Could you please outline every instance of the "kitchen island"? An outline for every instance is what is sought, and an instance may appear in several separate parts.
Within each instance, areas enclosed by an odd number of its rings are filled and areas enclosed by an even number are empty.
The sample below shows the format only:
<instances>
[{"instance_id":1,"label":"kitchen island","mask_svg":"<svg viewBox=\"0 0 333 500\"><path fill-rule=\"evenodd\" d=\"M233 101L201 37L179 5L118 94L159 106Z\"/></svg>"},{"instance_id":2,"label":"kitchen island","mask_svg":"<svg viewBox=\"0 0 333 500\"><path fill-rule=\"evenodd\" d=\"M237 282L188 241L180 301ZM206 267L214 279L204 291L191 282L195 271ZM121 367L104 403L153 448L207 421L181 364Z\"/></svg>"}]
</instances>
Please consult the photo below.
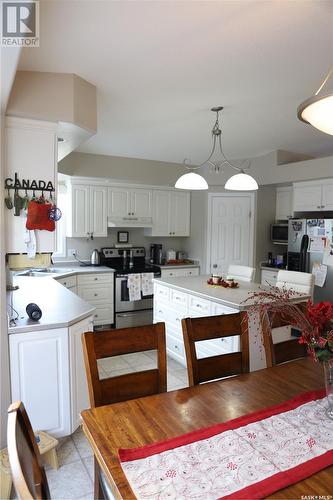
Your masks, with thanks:
<instances>
[{"instance_id":1,"label":"kitchen island","mask_svg":"<svg viewBox=\"0 0 333 500\"><path fill-rule=\"evenodd\" d=\"M208 285L207 280L209 276L199 275L201 276L160 279L154 279L154 322L164 321L166 325L167 343L168 354L186 367L186 360L181 323L181 319L187 317L197 317L236 313L240 311L248 311L253 302L247 300L250 294L264 288L261 284L239 281L239 287L234 289ZM250 354L250 371L258 370L266 367L266 359L261 334L259 314L250 312L248 319ZM198 342L196 348L198 357L205 357L239 350L239 338L234 336L229 338ZM309 296L304 296L300 300L307 300Z\"/></svg>"}]
</instances>

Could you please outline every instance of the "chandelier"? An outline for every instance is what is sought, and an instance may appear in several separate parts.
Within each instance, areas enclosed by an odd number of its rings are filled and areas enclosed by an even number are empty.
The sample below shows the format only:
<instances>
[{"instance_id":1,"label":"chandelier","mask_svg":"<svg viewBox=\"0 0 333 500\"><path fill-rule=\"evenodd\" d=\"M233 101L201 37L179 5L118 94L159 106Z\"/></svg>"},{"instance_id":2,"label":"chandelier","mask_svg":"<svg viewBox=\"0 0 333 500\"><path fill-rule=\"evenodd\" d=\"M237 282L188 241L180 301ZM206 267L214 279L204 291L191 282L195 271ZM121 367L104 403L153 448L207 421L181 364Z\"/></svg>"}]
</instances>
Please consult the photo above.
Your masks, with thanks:
<instances>
[{"instance_id":1,"label":"chandelier","mask_svg":"<svg viewBox=\"0 0 333 500\"><path fill-rule=\"evenodd\" d=\"M298 118L302 121L310 124L315 128L328 134L333 135L333 92L322 95L319 94L333 73L333 65L315 94L299 105L297 112Z\"/></svg>"},{"instance_id":2,"label":"chandelier","mask_svg":"<svg viewBox=\"0 0 333 500\"><path fill-rule=\"evenodd\" d=\"M216 114L216 120L212 130L212 137L213 141L211 153L208 158L204 162L197 166L190 166L185 163L189 160L185 159L183 163L186 168L190 170L190 172L183 174L176 182L175 187L179 189L196 190L201 190L208 189L207 181L195 171L205 166L209 166L210 172L218 174L224 172L224 167L227 166L238 172L229 178L224 186L226 190L247 191L258 190L258 185L255 179L245 172L245 167L243 167L246 160L242 162L240 166L233 165L226 157L223 151L221 139L222 132L219 123L219 113L224 108L221 106L217 106L210 109ZM216 155L220 159L215 160ZM248 166L251 164L248 161Z\"/></svg>"}]
</instances>

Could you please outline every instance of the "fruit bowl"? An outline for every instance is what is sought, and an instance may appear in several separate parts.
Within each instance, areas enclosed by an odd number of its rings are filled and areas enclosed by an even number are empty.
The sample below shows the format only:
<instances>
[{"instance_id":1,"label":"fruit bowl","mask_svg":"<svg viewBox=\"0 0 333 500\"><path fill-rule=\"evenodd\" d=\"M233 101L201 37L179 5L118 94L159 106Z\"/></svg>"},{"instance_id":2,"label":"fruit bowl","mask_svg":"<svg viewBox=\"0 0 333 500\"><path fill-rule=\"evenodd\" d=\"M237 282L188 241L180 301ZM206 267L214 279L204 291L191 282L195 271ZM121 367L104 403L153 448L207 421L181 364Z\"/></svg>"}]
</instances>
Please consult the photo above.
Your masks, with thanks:
<instances>
[{"instance_id":1,"label":"fruit bowl","mask_svg":"<svg viewBox=\"0 0 333 500\"><path fill-rule=\"evenodd\" d=\"M213 286L219 286L225 288L237 288L239 287L239 283L233 280L234 279L226 280L222 279L224 278L220 278L217 283L214 283L212 277L211 277L207 280L207 284Z\"/></svg>"}]
</instances>

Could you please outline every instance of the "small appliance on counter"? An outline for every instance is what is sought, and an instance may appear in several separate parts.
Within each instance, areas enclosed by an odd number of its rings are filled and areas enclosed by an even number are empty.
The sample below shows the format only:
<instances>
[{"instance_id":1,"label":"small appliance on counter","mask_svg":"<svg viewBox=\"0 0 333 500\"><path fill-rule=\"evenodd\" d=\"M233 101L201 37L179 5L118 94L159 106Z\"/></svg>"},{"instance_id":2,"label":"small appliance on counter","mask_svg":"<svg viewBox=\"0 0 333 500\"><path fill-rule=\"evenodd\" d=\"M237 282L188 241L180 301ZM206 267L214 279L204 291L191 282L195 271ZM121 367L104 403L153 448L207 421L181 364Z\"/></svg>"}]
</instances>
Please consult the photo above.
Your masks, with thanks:
<instances>
[{"instance_id":1,"label":"small appliance on counter","mask_svg":"<svg viewBox=\"0 0 333 500\"><path fill-rule=\"evenodd\" d=\"M99 266L100 264L100 254L98 250L96 249L94 249L91 255L90 260L91 265L95 266Z\"/></svg>"},{"instance_id":2,"label":"small appliance on counter","mask_svg":"<svg viewBox=\"0 0 333 500\"><path fill-rule=\"evenodd\" d=\"M162 244L151 244L150 247L150 257L149 261L151 264L162 265L163 255L162 248Z\"/></svg>"},{"instance_id":3,"label":"small appliance on counter","mask_svg":"<svg viewBox=\"0 0 333 500\"><path fill-rule=\"evenodd\" d=\"M167 262L176 260L176 251L172 249L168 249L167 252Z\"/></svg>"}]
</instances>

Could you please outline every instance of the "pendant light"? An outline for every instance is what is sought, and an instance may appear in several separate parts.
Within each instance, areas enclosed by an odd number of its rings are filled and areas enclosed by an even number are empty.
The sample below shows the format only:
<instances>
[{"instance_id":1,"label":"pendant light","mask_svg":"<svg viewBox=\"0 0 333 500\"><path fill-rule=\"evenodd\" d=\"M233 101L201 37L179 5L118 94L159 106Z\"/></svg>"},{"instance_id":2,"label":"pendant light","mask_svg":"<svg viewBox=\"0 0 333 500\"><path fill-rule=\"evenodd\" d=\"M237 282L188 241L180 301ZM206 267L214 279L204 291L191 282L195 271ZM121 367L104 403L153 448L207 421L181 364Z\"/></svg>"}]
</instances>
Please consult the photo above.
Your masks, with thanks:
<instances>
[{"instance_id":1,"label":"pendant light","mask_svg":"<svg viewBox=\"0 0 333 500\"><path fill-rule=\"evenodd\" d=\"M317 129L328 134L333 135L333 92L322 95L319 94L333 73L333 65L321 84L315 95L306 100L298 106L297 114L298 118L302 121L310 124Z\"/></svg>"},{"instance_id":2,"label":"pendant light","mask_svg":"<svg viewBox=\"0 0 333 500\"><path fill-rule=\"evenodd\" d=\"M244 172L244 168L241 166L246 162L242 162L239 167L232 164L226 157L222 148L221 138L222 132L219 123L219 112L223 110L223 106L218 106L210 109L216 114L216 119L212 131L213 144L211 152L208 158L201 164L197 166L190 166L186 165L186 160L183 161L185 167L191 170L191 172L182 175L176 182L175 187L181 189L195 190L204 189L208 189L208 185L205 179L200 175L192 171L197 170L208 165L211 173L219 174L224 172L223 167L227 166L239 172L233 176L226 182L225 189L241 191L250 191L258 189L258 185L254 178ZM213 161L216 155L220 155L220 159Z\"/></svg>"}]
</instances>

